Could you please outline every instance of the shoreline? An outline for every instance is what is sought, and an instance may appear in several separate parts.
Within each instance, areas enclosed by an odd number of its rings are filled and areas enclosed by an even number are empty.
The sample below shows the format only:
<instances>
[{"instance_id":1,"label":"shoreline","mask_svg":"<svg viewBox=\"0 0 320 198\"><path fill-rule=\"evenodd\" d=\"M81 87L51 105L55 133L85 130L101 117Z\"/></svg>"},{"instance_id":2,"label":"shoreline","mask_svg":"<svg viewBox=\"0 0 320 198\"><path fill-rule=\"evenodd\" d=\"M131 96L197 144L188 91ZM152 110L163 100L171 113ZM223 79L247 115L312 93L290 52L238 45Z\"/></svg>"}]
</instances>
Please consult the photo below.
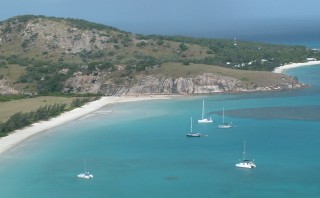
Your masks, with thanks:
<instances>
[{"instance_id":1,"label":"shoreline","mask_svg":"<svg viewBox=\"0 0 320 198\"><path fill-rule=\"evenodd\" d=\"M310 62L300 63L293 63L277 67L273 70L273 73L282 73L286 70L298 67L308 66L320 64L320 61L308 61Z\"/></svg>"},{"instance_id":2,"label":"shoreline","mask_svg":"<svg viewBox=\"0 0 320 198\"><path fill-rule=\"evenodd\" d=\"M98 110L107 105L118 103L133 102L146 100L150 100L169 99L175 96L172 95L149 95L145 96L105 96L98 100L90 102L86 104L81 107L63 113L56 117L50 119L46 121L42 121L35 123L31 124L31 125L21 129L16 130L12 132L6 136L0 138L0 154L1 154L13 148L20 143L35 135L66 123L80 118L86 115Z\"/></svg>"},{"instance_id":3,"label":"shoreline","mask_svg":"<svg viewBox=\"0 0 320 198\"><path fill-rule=\"evenodd\" d=\"M50 119L46 121L42 121L34 123L24 128L16 130L12 132L8 135L0 138L0 154L1 154L13 148L22 142L35 135L61 125L67 122L78 119L100 109L105 106L117 103L134 102L146 100L150 100L169 99L175 96L173 95L148 95L144 96L105 96L98 100L90 102L86 104L81 107L63 113L56 117ZM320 61L310 61L303 63L293 63L277 67L273 71L273 73L282 73L286 70L298 67L308 66L320 64Z\"/></svg>"}]
</instances>

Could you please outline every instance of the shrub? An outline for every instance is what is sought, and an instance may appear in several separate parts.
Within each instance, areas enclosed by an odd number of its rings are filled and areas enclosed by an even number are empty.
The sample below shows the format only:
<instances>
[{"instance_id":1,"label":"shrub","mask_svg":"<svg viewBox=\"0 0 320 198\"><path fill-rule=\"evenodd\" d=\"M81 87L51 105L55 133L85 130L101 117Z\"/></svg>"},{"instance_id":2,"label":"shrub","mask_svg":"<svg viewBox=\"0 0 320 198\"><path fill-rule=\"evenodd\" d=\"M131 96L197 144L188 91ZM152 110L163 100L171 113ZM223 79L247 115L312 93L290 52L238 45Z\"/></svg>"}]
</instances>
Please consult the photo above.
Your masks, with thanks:
<instances>
[{"instance_id":1,"label":"shrub","mask_svg":"<svg viewBox=\"0 0 320 198\"><path fill-rule=\"evenodd\" d=\"M190 61L188 60L183 60L182 63L184 65L189 65L190 63Z\"/></svg>"},{"instance_id":2,"label":"shrub","mask_svg":"<svg viewBox=\"0 0 320 198\"><path fill-rule=\"evenodd\" d=\"M189 49L188 48L184 43L181 43L179 46L179 47L181 51L185 51Z\"/></svg>"},{"instance_id":3,"label":"shrub","mask_svg":"<svg viewBox=\"0 0 320 198\"><path fill-rule=\"evenodd\" d=\"M164 43L165 42L161 39L160 38L157 42L158 45L163 45Z\"/></svg>"},{"instance_id":4,"label":"shrub","mask_svg":"<svg viewBox=\"0 0 320 198\"><path fill-rule=\"evenodd\" d=\"M213 51L211 50L207 50L206 53L209 54L213 54Z\"/></svg>"},{"instance_id":5,"label":"shrub","mask_svg":"<svg viewBox=\"0 0 320 198\"><path fill-rule=\"evenodd\" d=\"M2 67L6 67L6 62L4 61L0 61L0 69Z\"/></svg>"},{"instance_id":6,"label":"shrub","mask_svg":"<svg viewBox=\"0 0 320 198\"><path fill-rule=\"evenodd\" d=\"M142 41L138 43L135 45L138 47L143 47L147 45L148 44L144 41Z\"/></svg>"}]
</instances>

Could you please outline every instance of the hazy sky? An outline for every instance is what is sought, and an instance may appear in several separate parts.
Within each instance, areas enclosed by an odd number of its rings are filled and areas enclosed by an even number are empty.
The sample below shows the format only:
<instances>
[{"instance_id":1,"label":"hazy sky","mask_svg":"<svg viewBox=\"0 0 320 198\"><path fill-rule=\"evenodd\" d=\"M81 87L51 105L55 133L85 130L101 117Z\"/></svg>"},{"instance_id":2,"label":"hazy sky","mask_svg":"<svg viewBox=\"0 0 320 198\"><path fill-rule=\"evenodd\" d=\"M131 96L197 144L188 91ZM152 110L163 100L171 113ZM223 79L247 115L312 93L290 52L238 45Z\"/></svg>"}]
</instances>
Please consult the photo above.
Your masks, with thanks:
<instances>
[{"instance_id":1,"label":"hazy sky","mask_svg":"<svg viewBox=\"0 0 320 198\"><path fill-rule=\"evenodd\" d=\"M0 20L4 20L13 16L28 14L64 17L78 18L113 26L131 32L149 34L172 34L213 37L229 37L254 34L281 34L287 32L294 32L298 33L307 31L320 33L320 0L210 0L0 0L1 9L0 16Z\"/></svg>"}]
</instances>

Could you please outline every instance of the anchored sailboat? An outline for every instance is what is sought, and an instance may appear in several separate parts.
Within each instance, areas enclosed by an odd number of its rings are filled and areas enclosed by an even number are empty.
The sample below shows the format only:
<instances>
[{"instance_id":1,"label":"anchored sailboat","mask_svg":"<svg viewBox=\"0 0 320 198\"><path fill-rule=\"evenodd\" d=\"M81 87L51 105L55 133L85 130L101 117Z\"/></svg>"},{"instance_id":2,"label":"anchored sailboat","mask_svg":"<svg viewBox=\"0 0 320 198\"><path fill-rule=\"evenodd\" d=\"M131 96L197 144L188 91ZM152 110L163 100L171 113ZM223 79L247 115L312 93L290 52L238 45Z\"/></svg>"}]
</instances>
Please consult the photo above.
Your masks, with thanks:
<instances>
[{"instance_id":1,"label":"anchored sailboat","mask_svg":"<svg viewBox=\"0 0 320 198\"><path fill-rule=\"evenodd\" d=\"M224 117L224 107L223 110L223 117L222 115L223 119L222 125L221 123L218 127L221 128L232 128L233 127L232 123L225 122Z\"/></svg>"},{"instance_id":2,"label":"anchored sailboat","mask_svg":"<svg viewBox=\"0 0 320 198\"><path fill-rule=\"evenodd\" d=\"M245 149L245 140L244 143L242 155L242 159L239 159L239 163L235 164L236 167L243 168L247 168L249 169L256 168L256 164L252 161L254 160L250 160L246 159L246 154L247 156Z\"/></svg>"},{"instance_id":3,"label":"anchored sailboat","mask_svg":"<svg viewBox=\"0 0 320 198\"><path fill-rule=\"evenodd\" d=\"M213 121L211 117L205 117L205 112L204 103L204 99L203 102L202 111L202 115L201 119L198 120L198 123L213 123Z\"/></svg>"},{"instance_id":4,"label":"anchored sailboat","mask_svg":"<svg viewBox=\"0 0 320 198\"><path fill-rule=\"evenodd\" d=\"M77 176L78 178L87 179L93 178L93 175L88 171L86 171L85 159L84 162L84 171L83 172L78 174Z\"/></svg>"},{"instance_id":5,"label":"anchored sailboat","mask_svg":"<svg viewBox=\"0 0 320 198\"><path fill-rule=\"evenodd\" d=\"M188 137L200 137L201 135L199 132L195 132L197 133L193 132L192 127L192 118L191 116L191 121L190 132L185 135Z\"/></svg>"}]
</instances>

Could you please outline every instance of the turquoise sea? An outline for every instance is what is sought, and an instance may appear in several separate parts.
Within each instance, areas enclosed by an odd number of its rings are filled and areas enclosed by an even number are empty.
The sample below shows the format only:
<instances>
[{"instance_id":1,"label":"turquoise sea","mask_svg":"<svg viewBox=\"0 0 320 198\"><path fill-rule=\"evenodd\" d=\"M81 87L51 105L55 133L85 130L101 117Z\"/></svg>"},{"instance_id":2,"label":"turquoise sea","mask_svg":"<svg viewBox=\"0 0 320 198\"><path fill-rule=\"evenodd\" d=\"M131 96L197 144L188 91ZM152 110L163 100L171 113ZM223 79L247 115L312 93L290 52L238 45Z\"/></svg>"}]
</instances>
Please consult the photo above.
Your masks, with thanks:
<instances>
[{"instance_id":1,"label":"turquoise sea","mask_svg":"<svg viewBox=\"0 0 320 198\"><path fill-rule=\"evenodd\" d=\"M72 197L152 198L177 197L186 198L190 197L245 198L312 198L319 197L320 189L320 65L289 70L287 74L298 77L300 81L310 84L310 88L299 90L279 92L181 97L170 100L160 100L126 103L107 106L95 113L47 131L31 138L0 156L0 197L20 198L25 197L41 198ZM236 168L235 164L241 155L244 139L249 157L254 158L257 165L256 169L248 170ZM200 118L203 98L205 101L206 111L212 115L216 123L209 125L200 125L195 121ZM83 170L83 160L86 160L86 168L94 174L93 180L81 180L75 176ZM221 116L223 106L225 110L225 119L234 123L237 127L230 129L218 129L218 125L222 120ZM207 135L199 138L186 138L185 133L190 129L190 117L193 117L193 129ZM101 113L111 110L109 114Z\"/></svg>"},{"instance_id":2,"label":"turquoise sea","mask_svg":"<svg viewBox=\"0 0 320 198\"><path fill-rule=\"evenodd\" d=\"M0 156L0 187L0 197L20 198L25 197L115 197L119 198L126 197L134 198L153 197L219 197L223 198L238 197L285 198L318 197L320 192L320 65L289 70L287 74L298 77L300 81L310 84L311 88L282 92L239 94L231 94L177 98L170 100L147 101L109 105L97 112L55 128L32 138ZM234 166L241 154L244 139L250 157L255 159L258 168L251 170L243 170ZM196 121L201 115L202 99L205 99L206 111L212 115L216 123L209 125L199 125ZM83 170L83 160L87 161L86 166L94 175L93 180L81 180L75 176ZM193 129L207 135L200 138L188 138L184 135L190 128L190 116L194 120ZM218 129L218 125L222 120L221 115L223 106L225 110L225 119L234 123L237 127L230 129Z\"/></svg>"}]
</instances>

